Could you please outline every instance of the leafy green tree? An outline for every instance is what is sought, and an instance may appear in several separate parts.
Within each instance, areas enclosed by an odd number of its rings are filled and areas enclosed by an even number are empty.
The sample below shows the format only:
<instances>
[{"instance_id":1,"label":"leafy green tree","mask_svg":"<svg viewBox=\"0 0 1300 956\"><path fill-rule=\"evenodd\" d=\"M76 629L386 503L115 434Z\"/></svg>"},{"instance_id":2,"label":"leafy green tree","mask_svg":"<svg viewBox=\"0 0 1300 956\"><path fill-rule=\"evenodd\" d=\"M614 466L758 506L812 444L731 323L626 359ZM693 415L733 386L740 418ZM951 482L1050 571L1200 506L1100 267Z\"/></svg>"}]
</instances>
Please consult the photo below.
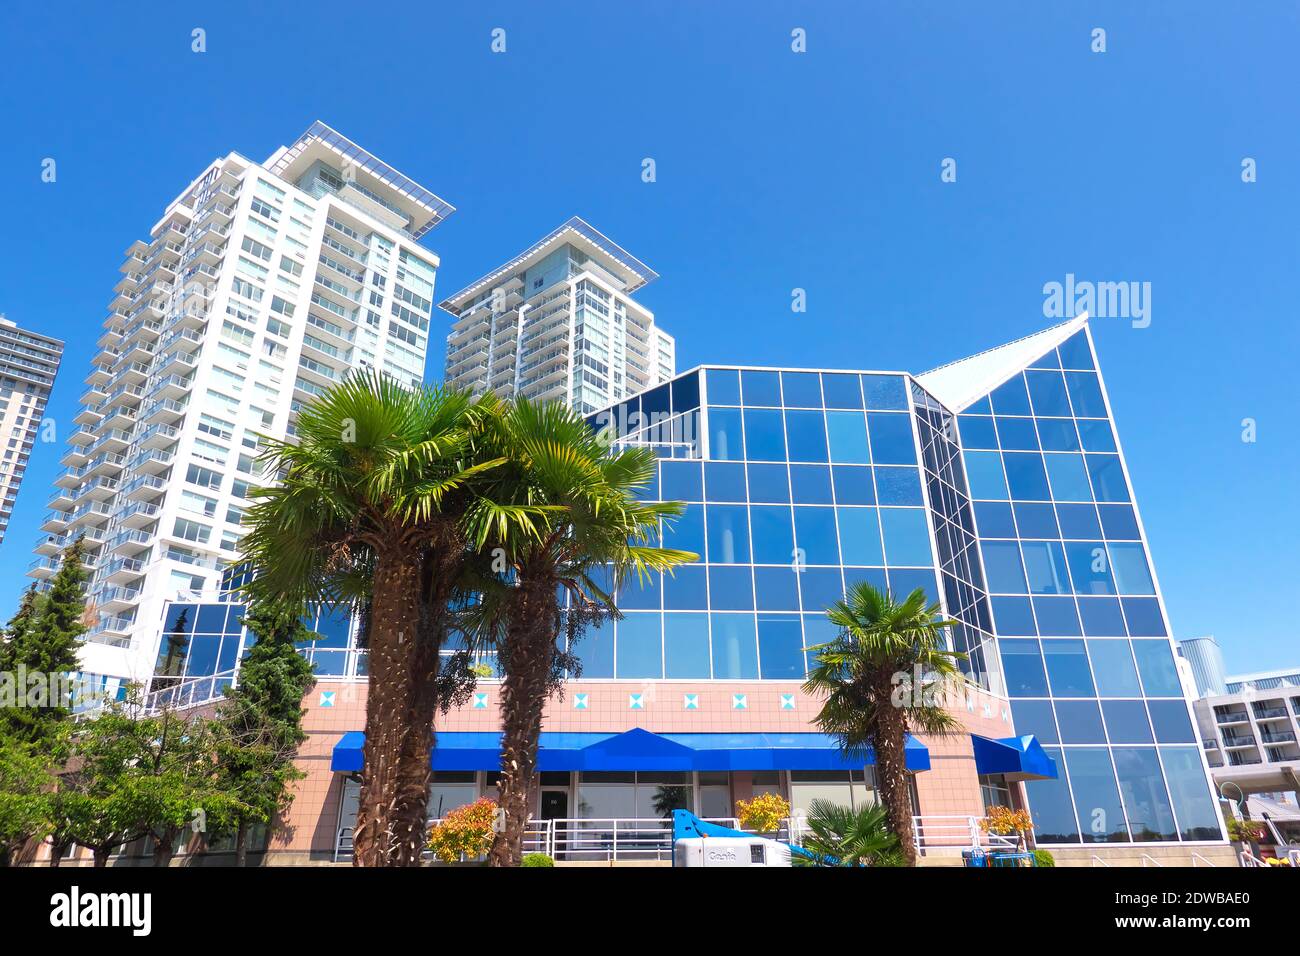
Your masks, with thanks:
<instances>
[{"instance_id":1,"label":"leafy green tree","mask_svg":"<svg viewBox=\"0 0 1300 956\"><path fill-rule=\"evenodd\" d=\"M50 756L10 736L0 734L0 867L9 866L15 854L30 840L40 840L47 836L52 825L50 817L50 793L54 783L53 768Z\"/></svg>"},{"instance_id":2,"label":"leafy green tree","mask_svg":"<svg viewBox=\"0 0 1300 956\"><path fill-rule=\"evenodd\" d=\"M865 763L873 752L879 794L907 865L915 865L916 856L910 791L905 761L905 742L910 731L941 735L961 730L961 724L942 704L941 686L961 677L956 662L966 656L948 649L942 632L954 622L941 619L939 604L928 605L923 590L917 588L901 604L864 581L850 587L846 600L834 603L827 611L828 619L841 630L835 640L810 648L814 662L804 685L806 693L825 698L816 720L823 732L836 737L846 758Z\"/></svg>"},{"instance_id":3,"label":"leafy green tree","mask_svg":"<svg viewBox=\"0 0 1300 956\"><path fill-rule=\"evenodd\" d=\"M887 809L878 803L854 809L822 799L814 799L809 807L805 822L810 831L802 840L802 847L816 856L818 865L849 866L874 865L888 866L901 864L903 860L898 838L890 828Z\"/></svg>"},{"instance_id":4,"label":"leafy green tree","mask_svg":"<svg viewBox=\"0 0 1300 956\"><path fill-rule=\"evenodd\" d=\"M288 602L263 601L250 606L242 622L257 639L241 663L238 685L228 689L217 714L219 789L230 799L235 835L236 866L246 866L249 828L257 822L271 828L278 816L284 815L293 799L290 783L306 776L294 766L294 757L307 736L302 728L302 700L315 684L312 667L295 646L316 636L303 622L302 606Z\"/></svg>"},{"instance_id":5,"label":"leafy green tree","mask_svg":"<svg viewBox=\"0 0 1300 956\"><path fill-rule=\"evenodd\" d=\"M378 373L354 377L330 390L300 411L294 441L266 439L263 459L279 483L259 490L245 520L251 529L241 542L255 574L251 593L302 604L364 601L368 609L369 681L363 775L355 835L356 865L418 865L425 840L433 720L439 705L439 656L451 624L450 604L468 557L461 518L472 496L471 483L500 462L479 455L475 439L480 410L467 394L435 388L409 389Z\"/></svg>"},{"instance_id":6,"label":"leafy green tree","mask_svg":"<svg viewBox=\"0 0 1300 956\"><path fill-rule=\"evenodd\" d=\"M150 835L154 839L153 861L156 866L168 866L185 831L202 829L207 817L224 815L227 797L217 786L215 740L207 719L198 713L167 710L151 715L142 709L138 692L132 688L126 700L110 703L95 717L67 729L67 761L51 799L55 849L75 844L91 849L96 867L104 866L112 853L127 844Z\"/></svg>"},{"instance_id":7,"label":"leafy green tree","mask_svg":"<svg viewBox=\"0 0 1300 956\"><path fill-rule=\"evenodd\" d=\"M39 675L53 698L38 706L16 706L0 708L0 732L31 742L51 739L55 725L71 716L70 701L60 692L59 677L77 671L80 639L86 630L85 586L90 574L84 564L84 541L79 537L64 550L60 566L46 594L39 597L29 588L8 628L7 639L0 654L0 671L16 676L23 671L27 676Z\"/></svg>"},{"instance_id":8,"label":"leafy green tree","mask_svg":"<svg viewBox=\"0 0 1300 956\"><path fill-rule=\"evenodd\" d=\"M468 508L465 521L472 545L482 553L490 553L512 586L485 594L485 607L498 618L492 629L502 681L500 696L503 728L500 801L506 817L489 856L493 866L519 866L535 771L545 701L560 688L565 672L578 669L570 650L583 622L614 607L612 599L597 581L606 574L616 586L634 573L639 579L697 559L695 554L652 546L662 521L682 514L681 502L649 503L636 498L652 479L656 460L651 449L628 449L611 454L604 434L593 431L579 414L561 403L536 404L521 398L501 408L485 428L492 451L510 463L487 479L488 491ZM568 593L571 609L562 609L559 593Z\"/></svg>"}]
</instances>

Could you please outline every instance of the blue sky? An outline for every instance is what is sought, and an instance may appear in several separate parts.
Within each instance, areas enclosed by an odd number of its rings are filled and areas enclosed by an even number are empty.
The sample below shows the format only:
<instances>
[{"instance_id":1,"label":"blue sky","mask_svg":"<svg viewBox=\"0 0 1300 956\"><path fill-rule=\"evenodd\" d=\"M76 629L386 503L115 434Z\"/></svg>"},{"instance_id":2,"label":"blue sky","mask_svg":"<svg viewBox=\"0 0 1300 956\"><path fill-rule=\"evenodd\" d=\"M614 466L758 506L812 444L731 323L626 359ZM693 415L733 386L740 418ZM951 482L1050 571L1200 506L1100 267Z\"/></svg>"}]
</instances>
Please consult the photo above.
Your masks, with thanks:
<instances>
[{"instance_id":1,"label":"blue sky","mask_svg":"<svg viewBox=\"0 0 1300 956\"><path fill-rule=\"evenodd\" d=\"M280 3L7 6L0 14L0 308L14 321L69 341L50 411L67 433L124 250L210 159L233 150L261 160L320 117L459 208L425 243L443 258L438 292L451 293L577 213L661 273L639 296L678 341L678 367L714 362L923 370L1045 327L1043 285L1072 273L1083 280L1151 282L1151 326L1139 330L1120 318L1093 322L1097 346L1176 635L1216 634L1232 671L1300 664L1300 628L1286 614L1299 575L1295 372L1300 141L1296 7L1191 3L831 3L495 3L372 8L323 0L306 8ZM0 554L0 617L15 605L63 445L38 445ZM194 27L207 30L207 53L190 52ZM504 27L508 52L492 54L490 32ZM957 160L957 182L940 182L941 161ZM791 52L793 28L807 30L807 53ZM807 313L790 311L793 288L806 289ZM1244 157L1257 161L1258 182L1240 181ZM39 179L45 157L57 160L57 182ZM1257 442L1242 442L1242 419L1257 420ZM1106 29L1106 53L1091 52L1093 28ZM641 181L643 158L656 160L657 182ZM433 346L428 368L436 379L443 355Z\"/></svg>"}]
</instances>

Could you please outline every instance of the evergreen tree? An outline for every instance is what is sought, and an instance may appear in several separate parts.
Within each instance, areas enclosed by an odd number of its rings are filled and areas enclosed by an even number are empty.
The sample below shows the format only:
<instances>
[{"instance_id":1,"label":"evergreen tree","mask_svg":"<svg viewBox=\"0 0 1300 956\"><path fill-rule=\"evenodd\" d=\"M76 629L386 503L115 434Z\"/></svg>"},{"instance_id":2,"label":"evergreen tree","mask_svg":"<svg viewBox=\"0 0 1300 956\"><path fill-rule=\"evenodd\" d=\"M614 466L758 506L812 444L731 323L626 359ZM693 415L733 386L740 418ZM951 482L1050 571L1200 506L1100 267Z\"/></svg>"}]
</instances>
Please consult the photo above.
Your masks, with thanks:
<instances>
[{"instance_id":1,"label":"evergreen tree","mask_svg":"<svg viewBox=\"0 0 1300 956\"><path fill-rule=\"evenodd\" d=\"M228 689L217 715L219 786L234 810L226 821L236 832L236 865L245 866L250 826L260 823L270 828L292 801L291 782L305 775L294 766L293 760L306 735L302 729L302 699L315 684L312 667L295 646L316 636L303 624L301 606L293 603L264 600L252 603L242 622L257 639L240 666L238 686Z\"/></svg>"},{"instance_id":2,"label":"evergreen tree","mask_svg":"<svg viewBox=\"0 0 1300 956\"><path fill-rule=\"evenodd\" d=\"M71 701L58 691L57 677L77 671L80 639L85 632L85 585L90 575L83 562L84 543L80 537L64 550L60 568L45 596L38 596L29 588L8 628L8 638L0 655L0 671L12 674L15 681L21 667L29 678L39 675L50 694L40 706L25 706L27 700L8 702L19 705L0 708L0 731L30 742L50 741L55 725L69 717ZM15 687L20 696L27 689Z\"/></svg>"}]
</instances>

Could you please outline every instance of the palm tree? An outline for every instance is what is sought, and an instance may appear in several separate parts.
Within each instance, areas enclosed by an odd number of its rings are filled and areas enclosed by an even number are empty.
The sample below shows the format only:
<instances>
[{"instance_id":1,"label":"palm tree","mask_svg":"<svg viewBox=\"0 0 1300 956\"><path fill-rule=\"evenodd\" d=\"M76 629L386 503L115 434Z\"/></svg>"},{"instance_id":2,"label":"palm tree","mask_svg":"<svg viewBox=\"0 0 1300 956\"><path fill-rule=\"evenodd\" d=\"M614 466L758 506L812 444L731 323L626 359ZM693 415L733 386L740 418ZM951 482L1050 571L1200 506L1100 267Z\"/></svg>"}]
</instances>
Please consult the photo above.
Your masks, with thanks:
<instances>
[{"instance_id":1,"label":"palm tree","mask_svg":"<svg viewBox=\"0 0 1300 956\"><path fill-rule=\"evenodd\" d=\"M468 555L460 518L475 495L470 486L482 474L501 463L478 455L476 435L483 414L467 394L430 387L410 389L374 372L354 377L332 388L300 412L294 441L263 438L263 462L279 483L253 491L258 501L248 511L242 548L255 573L250 589L255 597L304 604L364 604L368 611L369 682L363 779L354 840L356 865L418 865L425 838L433 718L438 706L439 657L449 625L449 604Z\"/></svg>"},{"instance_id":2,"label":"palm tree","mask_svg":"<svg viewBox=\"0 0 1300 956\"><path fill-rule=\"evenodd\" d=\"M697 559L696 554L652 546L661 521L683 513L680 502L647 503L636 500L636 493L650 482L656 464L650 449L627 449L611 454L604 433L597 434L579 414L561 403L537 404L521 398L500 410L491 447L510 463L489 477L489 496L479 498L468 510L465 523L474 548L494 554L498 571L513 585L484 596L502 679L500 706L503 725L500 800L506 824L495 840L489 859L494 866L519 865L545 704L577 662L568 650L586 623L613 611L613 598L595 580L607 573L615 587L634 572L640 578ZM560 593L569 595L569 609L562 608Z\"/></svg>"},{"instance_id":3,"label":"palm tree","mask_svg":"<svg viewBox=\"0 0 1300 956\"><path fill-rule=\"evenodd\" d=\"M828 619L842 630L835 640L810 648L815 660L804 685L805 692L826 698L816 720L823 731L837 738L846 759L865 762L874 751L878 791L907 865L914 865L916 857L910 793L905 762L905 739L911 730L937 735L957 731L962 725L936 698L934 686L961 676L956 663L966 655L947 649L942 631L954 622L940 619L938 604L928 605L923 591L917 588L901 604L864 581L850 587L846 600L837 602L827 610Z\"/></svg>"},{"instance_id":4,"label":"palm tree","mask_svg":"<svg viewBox=\"0 0 1300 956\"><path fill-rule=\"evenodd\" d=\"M866 865L890 866L902 862L898 838L889 825L887 809L879 803L853 809L822 799L816 799L811 802L805 822L811 832L802 839L802 847L815 855L819 865L857 866Z\"/></svg>"}]
</instances>

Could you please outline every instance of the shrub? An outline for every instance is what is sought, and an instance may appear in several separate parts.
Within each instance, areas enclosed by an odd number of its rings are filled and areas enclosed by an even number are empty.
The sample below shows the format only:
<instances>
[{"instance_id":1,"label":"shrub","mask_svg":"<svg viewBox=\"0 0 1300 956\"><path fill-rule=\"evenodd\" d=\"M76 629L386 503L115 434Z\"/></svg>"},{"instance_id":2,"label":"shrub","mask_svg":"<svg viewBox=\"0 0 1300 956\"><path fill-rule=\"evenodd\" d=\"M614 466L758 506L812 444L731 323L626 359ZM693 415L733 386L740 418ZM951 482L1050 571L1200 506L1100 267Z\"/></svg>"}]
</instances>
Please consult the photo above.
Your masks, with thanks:
<instances>
[{"instance_id":1,"label":"shrub","mask_svg":"<svg viewBox=\"0 0 1300 956\"><path fill-rule=\"evenodd\" d=\"M790 804L778 794L766 793L758 796L749 801L737 801L736 808L741 828L759 833L770 833L778 831L782 821L790 816Z\"/></svg>"},{"instance_id":2,"label":"shrub","mask_svg":"<svg viewBox=\"0 0 1300 956\"><path fill-rule=\"evenodd\" d=\"M523 856L521 862L521 867L555 867L555 862L549 855L542 853L531 853Z\"/></svg>"},{"instance_id":3,"label":"shrub","mask_svg":"<svg viewBox=\"0 0 1300 956\"><path fill-rule=\"evenodd\" d=\"M1014 810L1008 807L995 805L988 808L987 816L980 821L981 829L989 833L999 835L1022 834L1030 832L1033 828L1032 818L1026 810Z\"/></svg>"},{"instance_id":4,"label":"shrub","mask_svg":"<svg viewBox=\"0 0 1300 956\"><path fill-rule=\"evenodd\" d=\"M1261 822L1250 820L1245 820L1229 817L1226 822L1230 839L1237 842L1261 842L1267 838L1268 832Z\"/></svg>"},{"instance_id":5,"label":"shrub","mask_svg":"<svg viewBox=\"0 0 1300 956\"><path fill-rule=\"evenodd\" d=\"M486 854L490 848L494 838L494 823L498 809L495 801L483 797L473 803L448 812L442 821L433 827L427 845L441 862L455 862L462 859L476 859Z\"/></svg>"},{"instance_id":6,"label":"shrub","mask_svg":"<svg viewBox=\"0 0 1300 956\"><path fill-rule=\"evenodd\" d=\"M1055 867L1055 861L1054 857L1049 851L1037 849L1033 851L1034 862L1036 867Z\"/></svg>"}]
</instances>

